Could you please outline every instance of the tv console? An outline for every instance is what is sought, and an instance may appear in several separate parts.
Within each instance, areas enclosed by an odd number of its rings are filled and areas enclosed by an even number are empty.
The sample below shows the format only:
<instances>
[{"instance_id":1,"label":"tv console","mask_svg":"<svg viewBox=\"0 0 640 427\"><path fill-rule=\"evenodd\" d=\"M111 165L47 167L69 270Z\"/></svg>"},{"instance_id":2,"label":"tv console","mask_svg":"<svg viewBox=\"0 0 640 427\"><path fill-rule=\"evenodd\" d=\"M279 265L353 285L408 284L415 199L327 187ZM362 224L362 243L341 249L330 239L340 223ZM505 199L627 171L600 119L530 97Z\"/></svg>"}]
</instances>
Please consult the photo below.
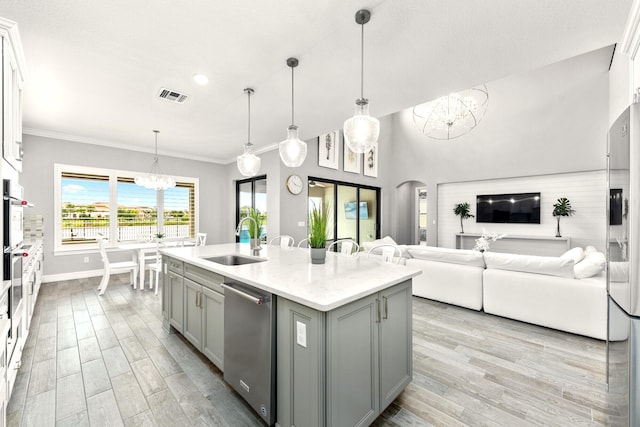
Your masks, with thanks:
<instances>
[{"instance_id":1,"label":"tv console","mask_svg":"<svg viewBox=\"0 0 640 427\"><path fill-rule=\"evenodd\" d=\"M570 237L562 237L527 235L507 235L494 242L490 242L490 251L528 255L551 256L558 256L570 249L571 245ZM476 243L476 240L483 235L480 233L456 233L456 249L473 249Z\"/></svg>"}]
</instances>

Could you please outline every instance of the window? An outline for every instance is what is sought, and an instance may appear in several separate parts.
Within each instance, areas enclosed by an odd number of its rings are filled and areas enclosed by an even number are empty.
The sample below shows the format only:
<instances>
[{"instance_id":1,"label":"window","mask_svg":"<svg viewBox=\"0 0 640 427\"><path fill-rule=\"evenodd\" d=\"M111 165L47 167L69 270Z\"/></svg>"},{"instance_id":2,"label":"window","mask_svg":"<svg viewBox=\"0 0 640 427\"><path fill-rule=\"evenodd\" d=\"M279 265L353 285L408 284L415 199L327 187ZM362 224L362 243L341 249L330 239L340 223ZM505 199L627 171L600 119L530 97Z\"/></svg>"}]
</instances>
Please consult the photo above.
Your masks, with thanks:
<instances>
[{"instance_id":1,"label":"window","mask_svg":"<svg viewBox=\"0 0 640 427\"><path fill-rule=\"evenodd\" d=\"M379 238L380 222L379 202L380 198L380 188L319 178L309 177L309 207L310 211L314 206L327 206L330 212L330 217L328 223L328 240L336 240L350 238L361 244L365 242L372 241Z\"/></svg>"},{"instance_id":2,"label":"window","mask_svg":"<svg viewBox=\"0 0 640 427\"><path fill-rule=\"evenodd\" d=\"M134 180L135 172L120 171L55 164L56 184L55 210L59 213L55 219L55 251L61 251L94 247L96 236L103 235L113 243L148 239L162 232L166 238L196 237L197 195L198 182L197 178L176 178L176 187L162 192L148 189L135 185Z\"/></svg>"},{"instance_id":3,"label":"window","mask_svg":"<svg viewBox=\"0 0 640 427\"><path fill-rule=\"evenodd\" d=\"M267 230L267 182L266 175L236 181L236 224L238 224L241 218L246 217L251 209L256 209L259 213L261 220L261 225L260 238L265 241ZM249 242L249 234L248 230L252 223L248 221L243 224L240 235L236 237L236 241L243 243Z\"/></svg>"}]
</instances>

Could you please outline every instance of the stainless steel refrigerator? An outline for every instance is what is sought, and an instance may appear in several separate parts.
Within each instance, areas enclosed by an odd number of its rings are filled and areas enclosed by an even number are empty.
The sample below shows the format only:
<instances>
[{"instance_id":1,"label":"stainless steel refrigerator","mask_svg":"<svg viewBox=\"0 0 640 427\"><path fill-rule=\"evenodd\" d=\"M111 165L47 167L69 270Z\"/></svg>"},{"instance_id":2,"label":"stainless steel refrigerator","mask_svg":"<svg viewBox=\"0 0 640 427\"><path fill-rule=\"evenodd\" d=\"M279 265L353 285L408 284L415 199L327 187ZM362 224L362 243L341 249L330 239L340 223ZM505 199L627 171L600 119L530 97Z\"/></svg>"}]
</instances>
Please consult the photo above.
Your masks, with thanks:
<instances>
[{"instance_id":1,"label":"stainless steel refrigerator","mask_svg":"<svg viewBox=\"0 0 640 427\"><path fill-rule=\"evenodd\" d=\"M608 137L607 187L609 202L607 206L607 266L606 270L609 311L607 349L608 406L606 410L611 426L640 426L640 377L639 372L640 350L640 104L633 104L611 126Z\"/></svg>"}]
</instances>

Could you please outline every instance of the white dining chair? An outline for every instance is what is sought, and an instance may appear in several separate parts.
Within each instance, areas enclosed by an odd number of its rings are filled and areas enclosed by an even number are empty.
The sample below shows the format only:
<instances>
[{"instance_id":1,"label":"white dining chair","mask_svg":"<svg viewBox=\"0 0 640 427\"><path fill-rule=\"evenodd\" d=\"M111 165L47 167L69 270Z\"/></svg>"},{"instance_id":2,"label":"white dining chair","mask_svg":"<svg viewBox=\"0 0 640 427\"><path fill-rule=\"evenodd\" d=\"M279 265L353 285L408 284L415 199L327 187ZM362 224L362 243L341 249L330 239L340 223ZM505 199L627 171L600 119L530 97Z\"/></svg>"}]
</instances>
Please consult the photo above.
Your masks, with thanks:
<instances>
[{"instance_id":1,"label":"white dining chair","mask_svg":"<svg viewBox=\"0 0 640 427\"><path fill-rule=\"evenodd\" d=\"M271 245L278 245L283 248L288 247L293 247L294 245L294 239L292 236L288 235L280 235L271 239L268 244Z\"/></svg>"},{"instance_id":2,"label":"white dining chair","mask_svg":"<svg viewBox=\"0 0 640 427\"><path fill-rule=\"evenodd\" d=\"M309 239L307 238L303 238L305 239L300 240L297 246L299 248L307 248L307 250L310 246L309 245Z\"/></svg>"},{"instance_id":3,"label":"white dining chair","mask_svg":"<svg viewBox=\"0 0 640 427\"><path fill-rule=\"evenodd\" d=\"M399 264L400 259L401 255L401 251L399 247L395 245L389 244L381 244L373 247L369 249L367 253L367 257L373 255L377 257L381 257L385 263ZM397 256L395 255L397 251Z\"/></svg>"},{"instance_id":4,"label":"white dining chair","mask_svg":"<svg viewBox=\"0 0 640 427\"><path fill-rule=\"evenodd\" d=\"M159 243L156 250L155 259L151 262L145 264L145 268L151 273L156 273L154 274L150 274L149 279L149 289L153 289L154 283L153 277L155 276L155 295L158 295L159 277L162 270L162 259L161 255L159 251L160 249ZM145 287L142 284L141 287Z\"/></svg>"},{"instance_id":5,"label":"white dining chair","mask_svg":"<svg viewBox=\"0 0 640 427\"><path fill-rule=\"evenodd\" d=\"M360 247L357 242L352 239L340 239L333 242L327 247L327 251L331 251L334 246L339 247L339 251L341 255L348 256L353 256L357 257L359 255Z\"/></svg>"},{"instance_id":6,"label":"white dining chair","mask_svg":"<svg viewBox=\"0 0 640 427\"><path fill-rule=\"evenodd\" d=\"M137 280L139 268L138 263L133 261L116 262L112 263L110 262L106 252L105 239L98 237L97 239L101 256L104 266L104 271L102 279L99 286L99 295L103 295L107 288L109 283L110 275L114 273L130 272L133 288L136 289L137 285ZM141 288L145 285L141 284Z\"/></svg>"},{"instance_id":7,"label":"white dining chair","mask_svg":"<svg viewBox=\"0 0 640 427\"><path fill-rule=\"evenodd\" d=\"M205 246L206 242L207 234L205 233L197 233L195 242L195 246Z\"/></svg>"}]
</instances>

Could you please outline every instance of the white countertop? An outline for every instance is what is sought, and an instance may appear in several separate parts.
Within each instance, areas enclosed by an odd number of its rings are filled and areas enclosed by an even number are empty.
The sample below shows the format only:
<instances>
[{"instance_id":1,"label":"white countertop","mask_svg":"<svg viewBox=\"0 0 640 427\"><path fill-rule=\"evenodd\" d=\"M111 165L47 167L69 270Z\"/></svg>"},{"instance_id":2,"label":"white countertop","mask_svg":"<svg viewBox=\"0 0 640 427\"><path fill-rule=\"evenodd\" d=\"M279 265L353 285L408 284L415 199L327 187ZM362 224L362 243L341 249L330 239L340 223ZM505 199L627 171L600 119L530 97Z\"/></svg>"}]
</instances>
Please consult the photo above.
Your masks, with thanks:
<instances>
[{"instance_id":1,"label":"white countertop","mask_svg":"<svg viewBox=\"0 0 640 427\"><path fill-rule=\"evenodd\" d=\"M235 266L227 266L202 259L207 257L236 254L253 257L248 243L244 244L225 244L196 247L162 248L161 253L217 273L233 280L237 280L320 311L328 311L377 292L421 274L420 269L386 263L376 258L367 258L364 253L357 257L348 257L329 251L324 265L311 265L308 249L298 248L282 248L278 246L264 246L258 256L268 261Z\"/></svg>"}]
</instances>

